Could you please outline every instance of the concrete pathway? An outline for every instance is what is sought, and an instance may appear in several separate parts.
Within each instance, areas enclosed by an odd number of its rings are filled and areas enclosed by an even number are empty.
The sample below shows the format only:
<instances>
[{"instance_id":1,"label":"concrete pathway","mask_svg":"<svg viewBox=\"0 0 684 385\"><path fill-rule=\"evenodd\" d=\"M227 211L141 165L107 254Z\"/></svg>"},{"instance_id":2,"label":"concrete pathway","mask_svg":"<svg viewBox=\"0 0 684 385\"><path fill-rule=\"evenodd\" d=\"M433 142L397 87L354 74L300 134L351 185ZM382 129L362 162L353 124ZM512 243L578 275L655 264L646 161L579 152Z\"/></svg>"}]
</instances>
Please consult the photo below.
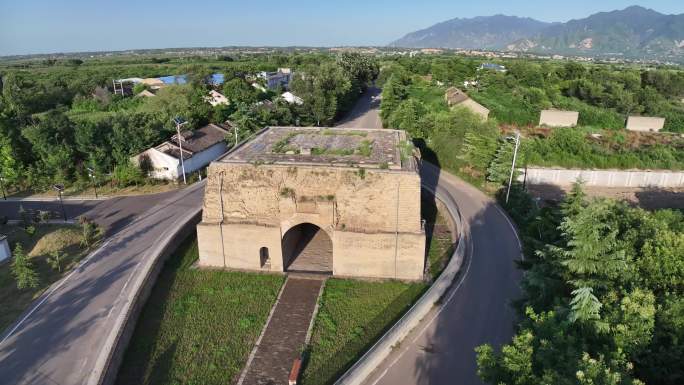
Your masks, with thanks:
<instances>
[{"instance_id":1,"label":"concrete pathway","mask_svg":"<svg viewBox=\"0 0 684 385\"><path fill-rule=\"evenodd\" d=\"M287 385L290 371L295 360L299 358L305 346L308 332L310 327L324 280L316 276L306 277L300 276L296 277L290 276L287 280L263 333L249 358L245 369L238 383L240 385Z\"/></svg>"}]
</instances>

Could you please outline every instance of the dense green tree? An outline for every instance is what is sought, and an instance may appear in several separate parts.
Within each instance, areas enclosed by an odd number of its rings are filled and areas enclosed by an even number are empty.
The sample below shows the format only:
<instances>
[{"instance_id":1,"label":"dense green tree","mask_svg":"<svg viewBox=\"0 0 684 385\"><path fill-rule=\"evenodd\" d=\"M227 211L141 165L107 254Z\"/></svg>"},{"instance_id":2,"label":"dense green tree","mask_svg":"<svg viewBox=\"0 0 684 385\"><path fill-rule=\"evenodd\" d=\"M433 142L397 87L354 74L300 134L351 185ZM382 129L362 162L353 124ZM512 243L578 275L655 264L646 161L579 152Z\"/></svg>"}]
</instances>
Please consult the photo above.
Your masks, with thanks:
<instances>
[{"instance_id":1,"label":"dense green tree","mask_svg":"<svg viewBox=\"0 0 684 385\"><path fill-rule=\"evenodd\" d=\"M56 110L52 110L38 120L36 124L26 127L22 133L31 144L45 172L54 175L53 180L63 182L69 180L74 176L75 164L81 160L75 150L76 146L74 135L74 126L72 121L63 113Z\"/></svg>"},{"instance_id":2,"label":"dense green tree","mask_svg":"<svg viewBox=\"0 0 684 385\"><path fill-rule=\"evenodd\" d=\"M547 237L554 243L545 245L526 240L542 233L533 226L524 225L526 220L531 224L540 216L517 217L527 243L536 245L536 255L530 255L523 265L527 270L523 280L525 316L513 341L498 353L488 346L478 348L479 373L483 380L492 383L541 383L566 384L583 383L636 384L649 383L675 385L684 377L684 368L676 364L684 352L684 342L681 338L681 327L684 323L683 279L679 265L684 262L682 250L684 215L670 211L651 213L609 200L587 200L578 183L554 215L560 216L560 226L554 225L555 220L550 221L548 227L558 232L558 237ZM657 255L662 255L668 266L653 266L655 249Z\"/></svg>"},{"instance_id":3,"label":"dense green tree","mask_svg":"<svg viewBox=\"0 0 684 385\"><path fill-rule=\"evenodd\" d=\"M223 93L229 100L232 103L249 105L256 102L258 98L259 91L249 84L248 82L241 78L234 78L225 82L222 89Z\"/></svg>"},{"instance_id":4,"label":"dense green tree","mask_svg":"<svg viewBox=\"0 0 684 385\"><path fill-rule=\"evenodd\" d=\"M411 137L418 137L422 138L427 137L428 133L424 131L424 126L421 121L421 119L427 112L426 106L422 103L414 99L411 99L404 101L393 111L388 120L388 126L395 129L406 130Z\"/></svg>"},{"instance_id":5,"label":"dense green tree","mask_svg":"<svg viewBox=\"0 0 684 385\"><path fill-rule=\"evenodd\" d=\"M365 91L372 81L376 79L379 73L379 69L377 61L373 56L356 53L345 52L339 55L337 59L338 65L349 75L352 80L353 89L354 88L360 91Z\"/></svg>"},{"instance_id":6,"label":"dense green tree","mask_svg":"<svg viewBox=\"0 0 684 385\"><path fill-rule=\"evenodd\" d=\"M13 253L13 261L11 266L11 270L17 284L17 289L36 288L39 284L39 278L34 266L24 251L20 243L17 243Z\"/></svg>"}]
</instances>

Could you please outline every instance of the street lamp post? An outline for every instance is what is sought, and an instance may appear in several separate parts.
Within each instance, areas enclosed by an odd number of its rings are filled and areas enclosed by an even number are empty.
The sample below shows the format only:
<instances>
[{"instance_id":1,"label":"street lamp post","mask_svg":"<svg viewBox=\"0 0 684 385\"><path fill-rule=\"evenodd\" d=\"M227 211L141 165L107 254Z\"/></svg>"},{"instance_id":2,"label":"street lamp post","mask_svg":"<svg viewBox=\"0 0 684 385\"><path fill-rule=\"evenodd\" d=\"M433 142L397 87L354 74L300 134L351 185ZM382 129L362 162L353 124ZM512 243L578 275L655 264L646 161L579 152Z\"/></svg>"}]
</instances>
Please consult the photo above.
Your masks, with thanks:
<instances>
[{"instance_id":1,"label":"street lamp post","mask_svg":"<svg viewBox=\"0 0 684 385\"><path fill-rule=\"evenodd\" d=\"M511 169L506 196L505 202L508 203L510 194L513 176L514 173L517 156L517 154L520 142L520 133L516 131L515 141L515 145L512 163Z\"/></svg>"},{"instance_id":2,"label":"street lamp post","mask_svg":"<svg viewBox=\"0 0 684 385\"><path fill-rule=\"evenodd\" d=\"M64 204L63 205L62 193L64 189L64 185L58 184L54 184L53 187L58 193L59 198L62 211L64 220L65 222L67 221L67 217Z\"/></svg>"},{"instance_id":3,"label":"street lamp post","mask_svg":"<svg viewBox=\"0 0 684 385\"><path fill-rule=\"evenodd\" d=\"M180 133L180 129L184 124L189 123L188 122L179 117L175 117L177 118L172 119L176 126L177 132L177 138L179 146L180 152L179 157L180 155L180 160L182 169L183 181L184 184L187 184L184 166L183 152L182 145L182 138Z\"/></svg>"},{"instance_id":4,"label":"street lamp post","mask_svg":"<svg viewBox=\"0 0 684 385\"><path fill-rule=\"evenodd\" d=\"M2 190L3 200L7 200L5 191L4 186L4 178L2 174L0 174L0 190Z\"/></svg>"},{"instance_id":5,"label":"street lamp post","mask_svg":"<svg viewBox=\"0 0 684 385\"><path fill-rule=\"evenodd\" d=\"M88 174L91 179L92 181L93 179L94 186L95 198L98 198L97 186L97 182L95 176L95 172L93 168L87 167Z\"/></svg>"}]
</instances>

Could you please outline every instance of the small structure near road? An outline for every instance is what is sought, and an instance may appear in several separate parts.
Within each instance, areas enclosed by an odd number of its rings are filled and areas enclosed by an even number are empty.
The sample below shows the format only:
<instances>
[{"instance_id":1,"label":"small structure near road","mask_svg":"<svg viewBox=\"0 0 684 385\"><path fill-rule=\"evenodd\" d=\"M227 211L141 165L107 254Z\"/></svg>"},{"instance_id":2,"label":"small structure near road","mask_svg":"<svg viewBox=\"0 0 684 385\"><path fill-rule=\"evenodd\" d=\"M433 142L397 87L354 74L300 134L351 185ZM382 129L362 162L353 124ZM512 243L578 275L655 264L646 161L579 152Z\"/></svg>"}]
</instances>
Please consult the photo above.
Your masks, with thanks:
<instances>
[{"instance_id":1,"label":"small structure near road","mask_svg":"<svg viewBox=\"0 0 684 385\"><path fill-rule=\"evenodd\" d=\"M664 128L665 122L665 118L657 117L630 116L629 116L626 125L626 129L631 131L652 132L658 132Z\"/></svg>"},{"instance_id":2,"label":"small structure near road","mask_svg":"<svg viewBox=\"0 0 684 385\"><path fill-rule=\"evenodd\" d=\"M150 91L145 89L136 95L136 97L156 97L156 95Z\"/></svg>"},{"instance_id":3,"label":"small structure near road","mask_svg":"<svg viewBox=\"0 0 684 385\"><path fill-rule=\"evenodd\" d=\"M287 103L292 104L300 105L303 104L303 100L299 97L295 95L288 91L284 92L281 96Z\"/></svg>"},{"instance_id":4,"label":"small structure near road","mask_svg":"<svg viewBox=\"0 0 684 385\"><path fill-rule=\"evenodd\" d=\"M180 139L176 134L168 141L147 150L131 158L133 162L148 171L148 176L158 179L176 180L182 176L182 166L180 160L182 146L183 165L187 175L204 167L227 151L226 136L230 134L231 127L224 125L210 124L193 131L182 131Z\"/></svg>"},{"instance_id":5,"label":"small structure near road","mask_svg":"<svg viewBox=\"0 0 684 385\"><path fill-rule=\"evenodd\" d=\"M230 104L230 103L227 97L220 93L214 90L211 90L205 100L214 107L220 105L226 105Z\"/></svg>"},{"instance_id":6,"label":"small structure near road","mask_svg":"<svg viewBox=\"0 0 684 385\"><path fill-rule=\"evenodd\" d=\"M575 111L567 111L552 109L548 110L542 110L540 115L539 126L558 127L574 127L577 125L579 114L579 112Z\"/></svg>"},{"instance_id":7,"label":"small structure near road","mask_svg":"<svg viewBox=\"0 0 684 385\"><path fill-rule=\"evenodd\" d=\"M383 129L361 129L302 127L270 127L262 131L251 141L244 144L209 166L204 201L202 222L197 226L200 266L276 272L290 271L323 273L341 276L389 278L416 280L422 279L425 255L425 234L421 219L421 181L417 169L417 154L403 131Z\"/></svg>"},{"instance_id":8,"label":"small structure near road","mask_svg":"<svg viewBox=\"0 0 684 385\"><path fill-rule=\"evenodd\" d=\"M7 236L0 234L0 263L1 263L11 258L11 252L7 238Z\"/></svg>"},{"instance_id":9,"label":"small structure near road","mask_svg":"<svg viewBox=\"0 0 684 385\"><path fill-rule=\"evenodd\" d=\"M445 100L449 107L460 106L464 107L476 114L480 116L487 121L490 110L485 107L470 98L467 94L460 90L455 87L449 87L445 93Z\"/></svg>"}]
</instances>

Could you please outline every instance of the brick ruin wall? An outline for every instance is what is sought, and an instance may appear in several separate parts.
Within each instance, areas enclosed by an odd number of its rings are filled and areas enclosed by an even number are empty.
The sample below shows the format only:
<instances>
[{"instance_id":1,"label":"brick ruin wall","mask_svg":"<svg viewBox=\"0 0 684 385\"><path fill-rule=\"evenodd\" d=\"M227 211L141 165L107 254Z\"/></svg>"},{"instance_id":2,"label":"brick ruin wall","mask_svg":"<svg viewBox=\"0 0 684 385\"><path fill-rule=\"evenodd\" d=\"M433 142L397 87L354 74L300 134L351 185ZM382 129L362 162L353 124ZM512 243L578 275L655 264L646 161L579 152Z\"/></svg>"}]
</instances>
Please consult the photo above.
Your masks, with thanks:
<instances>
[{"instance_id":1,"label":"brick ruin wall","mask_svg":"<svg viewBox=\"0 0 684 385\"><path fill-rule=\"evenodd\" d=\"M415 172L304 165L260 165L224 163L217 162L210 166L204 201L203 220L198 226L200 265L251 270L283 271L281 242L283 234L294 225L307 222L317 225L329 235L333 244L333 275L344 276L393 278L416 280L423 277L425 241L420 212L420 176ZM269 266L262 266L259 257L260 247L268 247L270 260ZM223 203L218 197L222 189Z\"/></svg>"}]
</instances>

